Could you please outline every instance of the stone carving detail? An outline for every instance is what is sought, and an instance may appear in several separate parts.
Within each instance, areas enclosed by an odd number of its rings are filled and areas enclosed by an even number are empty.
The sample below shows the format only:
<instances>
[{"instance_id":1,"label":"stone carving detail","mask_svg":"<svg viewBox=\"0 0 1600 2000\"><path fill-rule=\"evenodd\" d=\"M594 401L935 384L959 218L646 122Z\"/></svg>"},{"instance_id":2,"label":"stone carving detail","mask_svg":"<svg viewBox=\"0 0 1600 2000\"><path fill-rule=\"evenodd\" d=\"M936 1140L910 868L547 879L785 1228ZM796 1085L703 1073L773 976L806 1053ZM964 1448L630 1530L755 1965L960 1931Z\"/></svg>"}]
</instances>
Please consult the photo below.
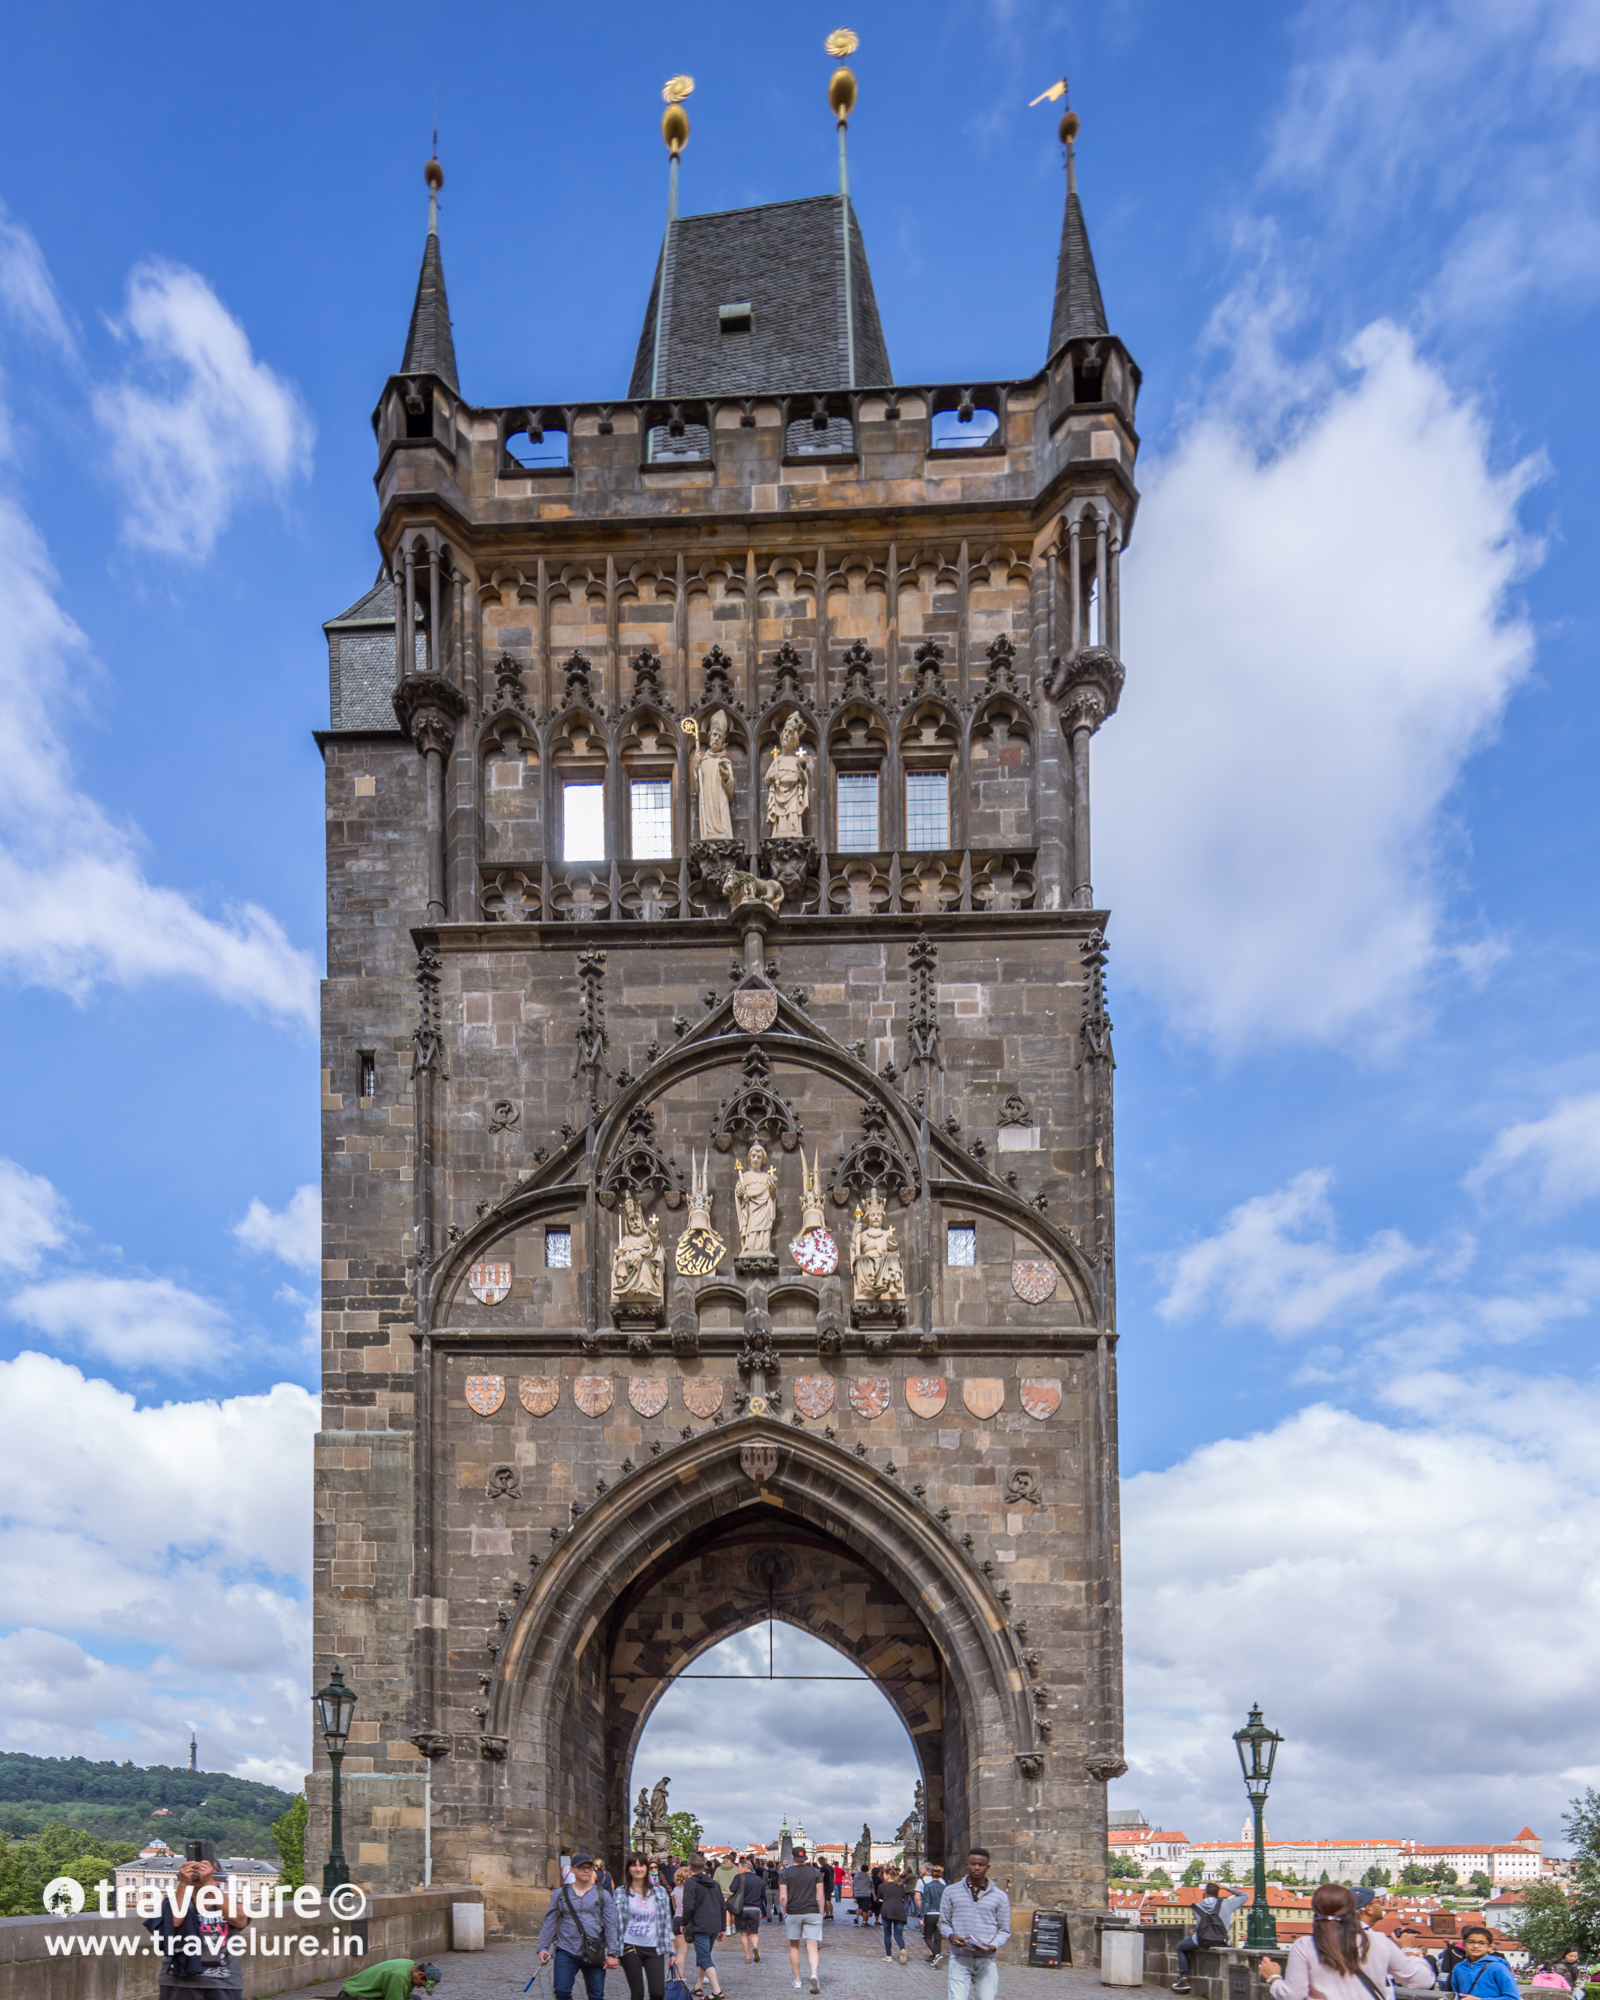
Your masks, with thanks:
<instances>
[{"instance_id":1,"label":"stone carving detail","mask_svg":"<svg viewBox=\"0 0 1600 2000\"><path fill-rule=\"evenodd\" d=\"M734 1198L740 1236L740 1251L735 1260L735 1269L741 1276L760 1276L776 1274L777 1262L770 1243L777 1216L776 1190L778 1177L776 1169L769 1166L765 1148L758 1142L751 1149L748 1168L738 1161Z\"/></svg>"},{"instance_id":2,"label":"stone carving detail","mask_svg":"<svg viewBox=\"0 0 1600 2000\"><path fill-rule=\"evenodd\" d=\"M657 1217L644 1218L635 1194L626 1194L611 1270L611 1302L616 1325L642 1323L657 1327L661 1322L664 1297L664 1260Z\"/></svg>"},{"instance_id":3,"label":"stone carving detail","mask_svg":"<svg viewBox=\"0 0 1600 2000\"><path fill-rule=\"evenodd\" d=\"M678 1241L675 1254L675 1267L682 1276L703 1277L714 1272L726 1252L727 1246L714 1229L711 1218L712 1198L709 1186L709 1151L699 1162L691 1151L691 1187L689 1196L687 1225Z\"/></svg>"},{"instance_id":4,"label":"stone carving detail","mask_svg":"<svg viewBox=\"0 0 1600 2000\"><path fill-rule=\"evenodd\" d=\"M999 1116L998 1122L1001 1127L1014 1126L1030 1126L1032 1122L1032 1113L1029 1101L1013 1091L1005 1100Z\"/></svg>"},{"instance_id":5,"label":"stone carving detail","mask_svg":"<svg viewBox=\"0 0 1600 2000\"><path fill-rule=\"evenodd\" d=\"M1096 930L1079 946L1085 973L1084 1013L1081 1028L1082 1047L1079 1062L1111 1060L1111 1023L1106 1008L1104 970L1108 956L1103 931Z\"/></svg>"},{"instance_id":6,"label":"stone carving detail","mask_svg":"<svg viewBox=\"0 0 1600 2000\"><path fill-rule=\"evenodd\" d=\"M841 663L845 671L845 681L839 705L858 699L873 700L875 692L873 678L871 653L861 640L857 638L844 653Z\"/></svg>"},{"instance_id":7,"label":"stone carving detail","mask_svg":"<svg viewBox=\"0 0 1600 2000\"><path fill-rule=\"evenodd\" d=\"M482 1261L473 1263L468 1272L468 1290L481 1303L492 1306L501 1302L508 1296L512 1282L512 1265L504 1261Z\"/></svg>"},{"instance_id":8,"label":"stone carving detail","mask_svg":"<svg viewBox=\"0 0 1600 2000\"><path fill-rule=\"evenodd\" d=\"M435 1731L421 1730L408 1738L423 1757L432 1760L448 1755L452 1747L452 1738L447 1734Z\"/></svg>"},{"instance_id":9,"label":"stone carving detail","mask_svg":"<svg viewBox=\"0 0 1600 2000\"><path fill-rule=\"evenodd\" d=\"M486 1483L486 1498L492 1500L498 1498L521 1499L520 1472L515 1464L497 1464L489 1468Z\"/></svg>"},{"instance_id":10,"label":"stone carving detail","mask_svg":"<svg viewBox=\"0 0 1600 2000\"><path fill-rule=\"evenodd\" d=\"M483 1759L491 1761L502 1761L507 1757L509 1748L509 1738L504 1735L484 1733L480 1735L480 1753Z\"/></svg>"},{"instance_id":11,"label":"stone carving detail","mask_svg":"<svg viewBox=\"0 0 1600 2000\"><path fill-rule=\"evenodd\" d=\"M833 1172L831 1193L836 1204L843 1206L855 1195L888 1190L897 1192L902 1203L908 1205L916 1198L920 1184L917 1171L890 1133L887 1112L876 1099L866 1099L862 1107L862 1137L845 1154Z\"/></svg>"},{"instance_id":12,"label":"stone carving detail","mask_svg":"<svg viewBox=\"0 0 1600 2000\"><path fill-rule=\"evenodd\" d=\"M741 1447L739 1458L741 1469L750 1480L758 1486L772 1479L778 1470L779 1455L777 1449L770 1445L748 1445Z\"/></svg>"},{"instance_id":13,"label":"stone carving detail","mask_svg":"<svg viewBox=\"0 0 1600 2000\"><path fill-rule=\"evenodd\" d=\"M1117 708L1126 673L1120 661L1105 647L1082 647L1069 660L1058 656L1052 660L1046 681L1046 693L1061 706L1063 733L1082 727L1095 731Z\"/></svg>"},{"instance_id":14,"label":"stone carving detail","mask_svg":"<svg viewBox=\"0 0 1600 2000\"><path fill-rule=\"evenodd\" d=\"M1043 1776L1045 1760L1041 1753L1019 1753L1016 1758L1019 1773L1023 1779L1031 1782L1039 1780Z\"/></svg>"},{"instance_id":15,"label":"stone carving detail","mask_svg":"<svg viewBox=\"0 0 1600 2000\"><path fill-rule=\"evenodd\" d=\"M419 951L415 976L418 993L418 1022L413 1034L413 1075L423 1072L441 1074L443 1070L443 1043L439 993L441 958L432 946L425 946Z\"/></svg>"},{"instance_id":16,"label":"stone carving detail","mask_svg":"<svg viewBox=\"0 0 1600 2000\"><path fill-rule=\"evenodd\" d=\"M994 1417L1003 1405L1005 1397L1005 1384L1002 1378L966 1378L962 1384L963 1400L968 1411L981 1421L986 1421Z\"/></svg>"},{"instance_id":17,"label":"stone carving detail","mask_svg":"<svg viewBox=\"0 0 1600 2000\"><path fill-rule=\"evenodd\" d=\"M742 868L728 866L722 874L720 885L721 893L734 912L752 903L766 909L773 915L777 915L781 909L785 891L782 881L764 879Z\"/></svg>"},{"instance_id":18,"label":"stone carving detail","mask_svg":"<svg viewBox=\"0 0 1600 2000\"><path fill-rule=\"evenodd\" d=\"M768 988L748 988L735 993L732 1002L733 1017L738 1027L746 1033L759 1034L772 1027L777 1017L777 994Z\"/></svg>"},{"instance_id":19,"label":"stone carving detail","mask_svg":"<svg viewBox=\"0 0 1600 2000\"><path fill-rule=\"evenodd\" d=\"M718 644L713 644L708 650L703 660L704 674L703 703L719 702L736 709L742 707L735 695L732 677L733 663Z\"/></svg>"},{"instance_id":20,"label":"stone carving detail","mask_svg":"<svg viewBox=\"0 0 1600 2000\"><path fill-rule=\"evenodd\" d=\"M713 1143L723 1153L731 1149L736 1139L752 1141L759 1136L779 1144L785 1152L795 1150L804 1131L790 1104L775 1088L768 1059L760 1044L753 1044L742 1063L743 1084L732 1098L719 1105L710 1130Z\"/></svg>"},{"instance_id":21,"label":"stone carving detail","mask_svg":"<svg viewBox=\"0 0 1600 2000\"><path fill-rule=\"evenodd\" d=\"M591 681L591 663L581 651L575 649L564 664L564 686L562 701L564 709L579 705L592 707L594 703Z\"/></svg>"},{"instance_id":22,"label":"stone carving detail","mask_svg":"<svg viewBox=\"0 0 1600 2000\"><path fill-rule=\"evenodd\" d=\"M791 712L782 723L778 744L774 746L765 779L765 819L773 839L800 840L805 838L805 815L811 804L811 757L801 746L801 723L798 714Z\"/></svg>"},{"instance_id":23,"label":"stone carving detail","mask_svg":"<svg viewBox=\"0 0 1600 2000\"><path fill-rule=\"evenodd\" d=\"M931 940L920 938L913 942L908 953L910 984L908 1027L909 1060L911 1064L926 1063L942 1070L944 1066L937 1009L937 947Z\"/></svg>"},{"instance_id":24,"label":"stone carving detail","mask_svg":"<svg viewBox=\"0 0 1600 2000\"><path fill-rule=\"evenodd\" d=\"M839 1278L829 1276L820 1287L817 1333L818 1356L825 1359L842 1353L844 1343L842 1286Z\"/></svg>"},{"instance_id":25,"label":"stone carving detail","mask_svg":"<svg viewBox=\"0 0 1600 2000\"><path fill-rule=\"evenodd\" d=\"M671 1344L674 1355L681 1360L692 1359L699 1355L698 1315L694 1295L690 1285L681 1278L673 1287L670 1329Z\"/></svg>"},{"instance_id":26,"label":"stone carving detail","mask_svg":"<svg viewBox=\"0 0 1600 2000\"><path fill-rule=\"evenodd\" d=\"M669 1401L669 1386L666 1378L658 1376L635 1376L630 1379L628 1392L630 1404L639 1415L648 1419L660 1415Z\"/></svg>"},{"instance_id":27,"label":"stone carving detail","mask_svg":"<svg viewBox=\"0 0 1600 2000\"><path fill-rule=\"evenodd\" d=\"M1060 1378L1028 1378L1020 1383L1020 1399L1025 1412L1032 1418L1042 1421L1053 1415L1061 1402L1062 1386Z\"/></svg>"},{"instance_id":28,"label":"stone carving detail","mask_svg":"<svg viewBox=\"0 0 1600 2000\"><path fill-rule=\"evenodd\" d=\"M906 1385L907 1404L914 1414L925 1419L939 1415L944 1409L948 1392L948 1379L942 1376L922 1376L908 1378Z\"/></svg>"},{"instance_id":29,"label":"stone carving detail","mask_svg":"<svg viewBox=\"0 0 1600 2000\"><path fill-rule=\"evenodd\" d=\"M465 1400L478 1415L488 1417L498 1411L504 1401L505 1389L505 1378L497 1375L467 1376L464 1386Z\"/></svg>"},{"instance_id":30,"label":"stone carving detail","mask_svg":"<svg viewBox=\"0 0 1600 2000\"><path fill-rule=\"evenodd\" d=\"M835 1383L831 1377L823 1376L798 1377L793 1384L793 1399L796 1407L803 1416L815 1420L825 1417L833 1408L835 1400Z\"/></svg>"},{"instance_id":31,"label":"stone carving detail","mask_svg":"<svg viewBox=\"0 0 1600 2000\"><path fill-rule=\"evenodd\" d=\"M576 1378L574 1385L574 1400L577 1407L586 1415L597 1418L604 1415L612 1406L614 1386L610 1376L583 1375Z\"/></svg>"},{"instance_id":32,"label":"stone carving detail","mask_svg":"<svg viewBox=\"0 0 1600 2000\"><path fill-rule=\"evenodd\" d=\"M1031 1468L1019 1467L1011 1472L1005 1495L1008 1505L1041 1504L1043 1496L1038 1473Z\"/></svg>"},{"instance_id":33,"label":"stone carving detail","mask_svg":"<svg viewBox=\"0 0 1600 2000\"><path fill-rule=\"evenodd\" d=\"M1015 650L1011 640L1003 634L994 640L986 650L988 663L984 691L985 695L1004 693L1015 694L1019 692L1015 669Z\"/></svg>"},{"instance_id":34,"label":"stone carving detail","mask_svg":"<svg viewBox=\"0 0 1600 2000\"><path fill-rule=\"evenodd\" d=\"M871 1420L881 1416L889 1405L891 1386L888 1376L851 1378L849 1385L849 1399L852 1410L864 1419Z\"/></svg>"},{"instance_id":35,"label":"stone carving detail","mask_svg":"<svg viewBox=\"0 0 1600 2000\"><path fill-rule=\"evenodd\" d=\"M705 743L701 743L698 725L692 717L685 717L680 728L696 741L690 767L690 781L696 804L699 842L733 842L732 803L736 789L732 762L727 753L728 718L720 707L708 720Z\"/></svg>"},{"instance_id":36,"label":"stone carving detail","mask_svg":"<svg viewBox=\"0 0 1600 2000\"><path fill-rule=\"evenodd\" d=\"M661 681L662 664L658 655L646 644L636 656L633 663L635 679L633 699L635 705L653 702L669 710L672 705Z\"/></svg>"},{"instance_id":37,"label":"stone carving detail","mask_svg":"<svg viewBox=\"0 0 1600 2000\"><path fill-rule=\"evenodd\" d=\"M655 1136L655 1115L649 1107L640 1103L628 1114L626 1133L620 1148L602 1174L595 1196L603 1207L613 1209L621 1196L659 1193L671 1210L681 1206L684 1196L681 1172L661 1150Z\"/></svg>"},{"instance_id":38,"label":"stone carving detail","mask_svg":"<svg viewBox=\"0 0 1600 2000\"><path fill-rule=\"evenodd\" d=\"M603 989L606 955L603 950L586 950L577 954L579 1001L576 1031L577 1053L573 1074L585 1073L587 1080L586 1094L589 1120L598 1115L600 1085L604 1077L604 1061L608 1045L608 1037L605 1021Z\"/></svg>"},{"instance_id":39,"label":"stone carving detail","mask_svg":"<svg viewBox=\"0 0 1600 2000\"><path fill-rule=\"evenodd\" d=\"M875 1189L856 1210L851 1242L850 1257L853 1294L852 1319L858 1327L869 1323L903 1325L905 1317L905 1291L902 1256L895 1229L887 1224L885 1203Z\"/></svg>"},{"instance_id":40,"label":"stone carving detail","mask_svg":"<svg viewBox=\"0 0 1600 2000\"><path fill-rule=\"evenodd\" d=\"M721 1376L686 1377L681 1384L684 1407L693 1415L707 1420L722 1408L724 1397L724 1380Z\"/></svg>"},{"instance_id":41,"label":"stone carving detail","mask_svg":"<svg viewBox=\"0 0 1600 2000\"><path fill-rule=\"evenodd\" d=\"M457 720L466 711L467 703L461 691L448 679L433 674L408 674L394 691L391 701L401 729L423 753L448 754L455 740Z\"/></svg>"},{"instance_id":42,"label":"stone carving detail","mask_svg":"<svg viewBox=\"0 0 1600 2000\"><path fill-rule=\"evenodd\" d=\"M801 1230L788 1246L796 1264L810 1276L830 1276L838 1268L838 1249L835 1239L826 1227L819 1156L814 1154L812 1166L807 1168L801 1155L803 1184Z\"/></svg>"},{"instance_id":43,"label":"stone carving detail","mask_svg":"<svg viewBox=\"0 0 1600 2000\"><path fill-rule=\"evenodd\" d=\"M1099 1783L1107 1783L1126 1774L1128 1765L1122 1757L1112 1754L1101 1754L1084 1760L1084 1770Z\"/></svg>"},{"instance_id":44,"label":"stone carving detail","mask_svg":"<svg viewBox=\"0 0 1600 2000\"><path fill-rule=\"evenodd\" d=\"M543 1417L556 1407L560 1396L560 1380L554 1376L522 1377L519 1382L519 1399L523 1407L534 1416Z\"/></svg>"},{"instance_id":45,"label":"stone carving detail","mask_svg":"<svg viewBox=\"0 0 1600 2000\"><path fill-rule=\"evenodd\" d=\"M943 699L947 691L942 669L943 651L933 640L927 640L914 651L913 658L916 674L910 691L902 700L902 708L928 697Z\"/></svg>"},{"instance_id":46,"label":"stone carving detail","mask_svg":"<svg viewBox=\"0 0 1600 2000\"><path fill-rule=\"evenodd\" d=\"M513 1101L505 1099L495 1101L492 1109L488 1129L495 1132L514 1129L520 1121L520 1109Z\"/></svg>"},{"instance_id":47,"label":"stone carving detail","mask_svg":"<svg viewBox=\"0 0 1600 2000\"><path fill-rule=\"evenodd\" d=\"M1059 1275L1056 1265L1050 1259L1029 1259L1019 1258L1013 1260L1011 1275L1012 1288L1018 1297L1030 1304L1040 1304L1052 1297L1057 1287Z\"/></svg>"}]
</instances>

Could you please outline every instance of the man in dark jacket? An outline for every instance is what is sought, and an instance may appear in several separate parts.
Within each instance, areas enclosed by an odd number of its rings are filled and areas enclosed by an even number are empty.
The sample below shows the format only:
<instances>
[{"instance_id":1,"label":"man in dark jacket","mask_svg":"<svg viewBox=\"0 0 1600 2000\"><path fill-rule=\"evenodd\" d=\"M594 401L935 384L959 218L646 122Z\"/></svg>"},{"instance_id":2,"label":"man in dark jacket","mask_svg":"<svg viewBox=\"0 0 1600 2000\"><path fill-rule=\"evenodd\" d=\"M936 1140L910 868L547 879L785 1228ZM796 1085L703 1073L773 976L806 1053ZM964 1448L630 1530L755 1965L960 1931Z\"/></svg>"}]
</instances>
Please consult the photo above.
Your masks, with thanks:
<instances>
[{"instance_id":1,"label":"man in dark jacket","mask_svg":"<svg viewBox=\"0 0 1600 2000\"><path fill-rule=\"evenodd\" d=\"M686 1939L692 1939L695 1954L696 1980L692 1992L697 1996L706 1993L719 2000L722 1992L712 1956L715 1942L722 1934L726 1924L726 1900L716 1880L712 1863L704 1854L695 1854L690 1863L697 1870L683 1889L683 1931Z\"/></svg>"},{"instance_id":2,"label":"man in dark jacket","mask_svg":"<svg viewBox=\"0 0 1600 2000\"><path fill-rule=\"evenodd\" d=\"M734 1878L728 1897L729 1907L734 1918L747 1964L760 1962L759 1936L761 1920L766 1908L766 1885L762 1875L755 1870L751 1856L741 1857L740 1871Z\"/></svg>"}]
</instances>

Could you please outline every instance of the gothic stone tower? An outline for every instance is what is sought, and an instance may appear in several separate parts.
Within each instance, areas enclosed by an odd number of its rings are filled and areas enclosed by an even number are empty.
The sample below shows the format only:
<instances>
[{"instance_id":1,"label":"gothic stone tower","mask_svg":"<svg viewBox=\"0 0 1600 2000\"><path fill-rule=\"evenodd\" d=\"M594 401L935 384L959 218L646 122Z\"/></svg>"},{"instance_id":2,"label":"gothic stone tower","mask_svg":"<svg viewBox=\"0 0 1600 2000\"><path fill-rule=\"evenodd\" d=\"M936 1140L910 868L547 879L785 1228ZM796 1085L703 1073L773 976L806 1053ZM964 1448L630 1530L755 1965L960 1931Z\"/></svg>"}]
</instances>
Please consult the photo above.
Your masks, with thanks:
<instances>
[{"instance_id":1,"label":"gothic stone tower","mask_svg":"<svg viewBox=\"0 0 1600 2000\"><path fill-rule=\"evenodd\" d=\"M931 1856L987 1844L1020 1909L1104 1906L1105 1785L1122 1767L1109 1040L1089 848L1089 740L1118 700L1118 561L1134 512L1136 366L1107 326L1078 198L1069 179L1047 358L1026 381L895 384L848 195L669 221L626 396L482 409L460 393L434 207L403 362L377 404L380 581L328 629L333 696L326 753L329 953L324 1020L325 1412L317 1459L316 1674L340 1666L360 1697L345 1773L345 1845L355 1878L379 1889L475 1879L511 1931L533 1924L562 1849L624 1850L632 1751L656 1699L714 1641L775 1615L820 1635L874 1678L905 1723L922 1768ZM328 1785L319 1747L311 1849L326 1852Z\"/></svg>"}]
</instances>

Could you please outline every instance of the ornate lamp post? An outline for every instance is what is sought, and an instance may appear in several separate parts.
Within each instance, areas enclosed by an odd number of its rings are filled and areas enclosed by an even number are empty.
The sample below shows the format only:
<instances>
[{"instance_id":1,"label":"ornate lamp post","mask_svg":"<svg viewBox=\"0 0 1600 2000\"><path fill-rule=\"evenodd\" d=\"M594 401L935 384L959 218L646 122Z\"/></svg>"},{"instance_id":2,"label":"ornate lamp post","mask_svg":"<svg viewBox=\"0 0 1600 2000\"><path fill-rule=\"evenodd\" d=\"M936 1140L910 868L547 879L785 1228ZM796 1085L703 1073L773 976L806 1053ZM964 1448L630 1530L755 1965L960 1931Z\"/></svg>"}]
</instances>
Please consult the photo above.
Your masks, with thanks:
<instances>
[{"instance_id":1,"label":"ornate lamp post","mask_svg":"<svg viewBox=\"0 0 1600 2000\"><path fill-rule=\"evenodd\" d=\"M1254 1811L1254 1897L1247 1919L1246 1947L1273 1949L1278 1945L1276 1926L1267 1899L1264 1832L1264 1808L1277 1747L1283 1738L1264 1724L1259 1704L1253 1705L1247 1725L1233 1735L1244 1776L1244 1783Z\"/></svg>"},{"instance_id":2,"label":"ornate lamp post","mask_svg":"<svg viewBox=\"0 0 1600 2000\"><path fill-rule=\"evenodd\" d=\"M325 1895L350 1880L342 1843L342 1813L341 1766L357 1696L344 1683L341 1669L335 1667L325 1688L312 1697L332 1766L331 1819L330 1849L323 1873L323 1891Z\"/></svg>"}]
</instances>

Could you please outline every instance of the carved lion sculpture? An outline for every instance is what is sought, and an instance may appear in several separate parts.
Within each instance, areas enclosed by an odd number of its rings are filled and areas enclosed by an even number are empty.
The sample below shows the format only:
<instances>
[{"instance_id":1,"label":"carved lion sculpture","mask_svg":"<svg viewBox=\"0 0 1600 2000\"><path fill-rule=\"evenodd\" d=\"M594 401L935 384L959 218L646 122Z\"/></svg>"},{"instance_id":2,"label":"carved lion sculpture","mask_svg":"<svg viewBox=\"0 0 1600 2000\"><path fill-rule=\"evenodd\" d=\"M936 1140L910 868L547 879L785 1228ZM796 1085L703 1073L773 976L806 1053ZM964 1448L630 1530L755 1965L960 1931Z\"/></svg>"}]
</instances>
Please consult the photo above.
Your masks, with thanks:
<instances>
[{"instance_id":1,"label":"carved lion sculpture","mask_svg":"<svg viewBox=\"0 0 1600 2000\"><path fill-rule=\"evenodd\" d=\"M722 892L734 909L751 902L762 904L775 915L779 912L785 894L781 882L763 879L747 871L730 868L724 874L721 885Z\"/></svg>"}]
</instances>

